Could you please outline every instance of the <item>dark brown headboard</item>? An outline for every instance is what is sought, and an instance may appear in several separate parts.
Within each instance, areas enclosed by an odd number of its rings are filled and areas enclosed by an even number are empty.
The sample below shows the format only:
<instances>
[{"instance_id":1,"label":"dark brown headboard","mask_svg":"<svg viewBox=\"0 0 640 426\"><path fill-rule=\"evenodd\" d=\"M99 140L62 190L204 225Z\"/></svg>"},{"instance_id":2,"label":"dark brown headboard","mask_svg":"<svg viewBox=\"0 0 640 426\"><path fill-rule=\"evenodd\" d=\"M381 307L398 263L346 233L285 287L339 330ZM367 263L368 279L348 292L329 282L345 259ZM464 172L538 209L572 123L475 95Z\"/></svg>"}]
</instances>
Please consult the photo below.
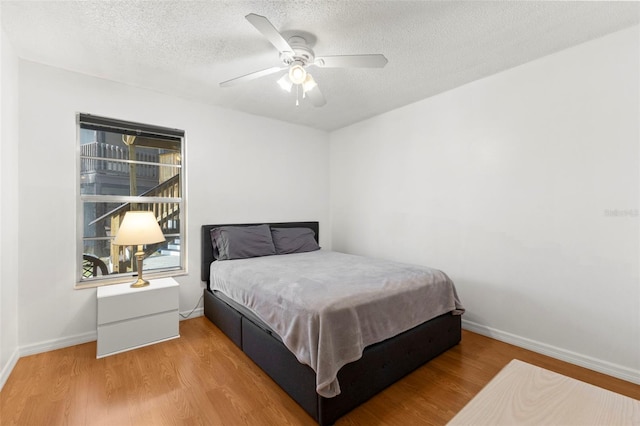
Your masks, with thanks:
<instances>
[{"instance_id":1,"label":"dark brown headboard","mask_svg":"<svg viewBox=\"0 0 640 426\"><path fill-rule=\"evenodd\" d=\"M211 246L210 230L215 227L224 226L244 226L259 225L264 223L253 223L249 224L202 225L201 229L201 280L207 282L207 286L209 284L210 264L214 261L212 244ZM265 223L268 225L275 227L287 228L296 227L302 227L309 228L315 232L315 238L319 243L319 222L285 222L283 223Z\"/></svg>"}]
</instances>

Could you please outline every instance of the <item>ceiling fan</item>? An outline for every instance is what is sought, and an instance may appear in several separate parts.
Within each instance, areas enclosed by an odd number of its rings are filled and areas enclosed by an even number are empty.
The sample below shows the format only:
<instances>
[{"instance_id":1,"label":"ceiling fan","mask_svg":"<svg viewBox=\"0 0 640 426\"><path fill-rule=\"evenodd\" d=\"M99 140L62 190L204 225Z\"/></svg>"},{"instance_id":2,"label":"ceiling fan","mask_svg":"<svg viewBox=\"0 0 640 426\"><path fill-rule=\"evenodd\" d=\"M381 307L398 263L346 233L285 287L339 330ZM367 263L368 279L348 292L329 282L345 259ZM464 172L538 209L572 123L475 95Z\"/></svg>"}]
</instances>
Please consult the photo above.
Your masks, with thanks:
<instances>
[{"instance_id":1,"label":"ceiling fan","mask_svg":"<svg viewBox=\"0 0 640 426\"><path fill-rule=\"evenodd\" d=\"M273 67L243 75L220 83L220 87L227 87L275 73L282 70L288 69L288 73L284 74L278 81L279 86L290 92L295 85L296 95L296 105L299 105L300 89L304 98L308 98L314 106L323 106L326 101L316 82L307 70L308 66L315 66L327 68L382 68L389 62L383 54L372 54L325 56L320 57L316 56L302 34L289 37L287 41L266 17L252 13L244 16L280 53L280 59L284 65L279 67Z\"/></svg>"}]
</instances>

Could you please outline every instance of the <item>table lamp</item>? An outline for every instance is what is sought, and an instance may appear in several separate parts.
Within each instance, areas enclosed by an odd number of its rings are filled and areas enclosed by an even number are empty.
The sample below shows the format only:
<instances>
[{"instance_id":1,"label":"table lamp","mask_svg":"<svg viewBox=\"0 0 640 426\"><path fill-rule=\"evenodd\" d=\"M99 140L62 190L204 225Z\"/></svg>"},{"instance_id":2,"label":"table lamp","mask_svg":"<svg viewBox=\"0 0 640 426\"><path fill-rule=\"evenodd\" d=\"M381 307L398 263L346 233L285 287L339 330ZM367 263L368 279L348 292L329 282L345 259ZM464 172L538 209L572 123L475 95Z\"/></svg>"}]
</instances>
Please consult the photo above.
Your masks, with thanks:
<instances>
[{"instance_id":1,"label":"table lamp","mask_svg":"<svg viewBox=\"0 0 640 426\"><path fill-rule=\"evenodd\" d=\"M127 211L125 215L113 243L117 245L128 246L138 245L136 253L138 277L137 281L130 285L134 288L148 286L149 282L143 279L143 260L144 256L143 245L148 244L163 242L165 238L153 212L149 211Z\"/></svg>"}]
</instances>

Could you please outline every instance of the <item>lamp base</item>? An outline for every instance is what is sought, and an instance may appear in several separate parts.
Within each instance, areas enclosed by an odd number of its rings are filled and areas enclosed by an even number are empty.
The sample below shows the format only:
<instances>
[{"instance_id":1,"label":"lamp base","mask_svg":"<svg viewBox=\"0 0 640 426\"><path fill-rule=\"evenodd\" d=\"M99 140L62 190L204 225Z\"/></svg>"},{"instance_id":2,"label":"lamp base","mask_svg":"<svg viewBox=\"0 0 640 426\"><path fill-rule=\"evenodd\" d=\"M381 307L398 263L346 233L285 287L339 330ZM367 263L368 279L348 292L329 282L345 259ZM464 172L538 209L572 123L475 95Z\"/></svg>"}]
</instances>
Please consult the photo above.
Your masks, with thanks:
<instances>
[{"instance_id":1,"label":"lamp base","mask_svg":"<svg viewBox=\"0 0 640 426\"><path fill-rule=\"evenodd\" d=\"M142 245L138 245L137 251L135 255L137 261L137 265L138 277L136 282L132 283L130 287L135 288L139 288L147 286L150 284L149 281L142 279L143 271L143 263L144 253Z\"/></svg>"},{"instance_id":2,"label":"lamp base","mask_svg":"<svg viewBox=\"0 0 640 426\"><path fill-rule=\"evenodd\" d=\"M138 277L137 281L131 284L130 287L134 288L138 288L147 286L150 284L149 281L139 278Z\"/></svg>"}]
</instances>

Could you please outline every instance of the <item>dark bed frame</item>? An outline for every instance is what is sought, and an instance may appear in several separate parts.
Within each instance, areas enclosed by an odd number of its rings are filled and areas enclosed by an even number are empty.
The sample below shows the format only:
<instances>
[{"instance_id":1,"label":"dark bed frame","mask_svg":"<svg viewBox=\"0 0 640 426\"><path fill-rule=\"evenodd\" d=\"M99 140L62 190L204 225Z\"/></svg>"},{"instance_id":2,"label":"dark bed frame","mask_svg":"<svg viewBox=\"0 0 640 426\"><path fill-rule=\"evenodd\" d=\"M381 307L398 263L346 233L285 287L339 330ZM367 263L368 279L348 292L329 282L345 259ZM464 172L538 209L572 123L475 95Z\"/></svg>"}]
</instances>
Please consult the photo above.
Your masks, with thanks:
<instances>
[{"instance_id":1,"label":"dark bed frame","mask_svg":"<svg viewBox=\"0 0 640 426\"><path fill-rule=\"evenodd\" d=\"M308 366L300 363L278 338L218 297L209 288L210 263L214 260L210 237L210 228L227 225L202 225L202 249L201 279L208 283L204 293L204 315L230 338L234 343L260 367L315 420L322 426L333 424L340 417L422 365L459 343L461 339L461 316L448 313L428 321L394 337L365 348L362 358L343 367L337 374L342 393L332 398L325 398L316 393L316 373ZM306 227L313 230L318 241L319 222L269 223L276 227ZM233 226L246 226L255 224L237 224Z\"/></svg>"}]
</instances>

